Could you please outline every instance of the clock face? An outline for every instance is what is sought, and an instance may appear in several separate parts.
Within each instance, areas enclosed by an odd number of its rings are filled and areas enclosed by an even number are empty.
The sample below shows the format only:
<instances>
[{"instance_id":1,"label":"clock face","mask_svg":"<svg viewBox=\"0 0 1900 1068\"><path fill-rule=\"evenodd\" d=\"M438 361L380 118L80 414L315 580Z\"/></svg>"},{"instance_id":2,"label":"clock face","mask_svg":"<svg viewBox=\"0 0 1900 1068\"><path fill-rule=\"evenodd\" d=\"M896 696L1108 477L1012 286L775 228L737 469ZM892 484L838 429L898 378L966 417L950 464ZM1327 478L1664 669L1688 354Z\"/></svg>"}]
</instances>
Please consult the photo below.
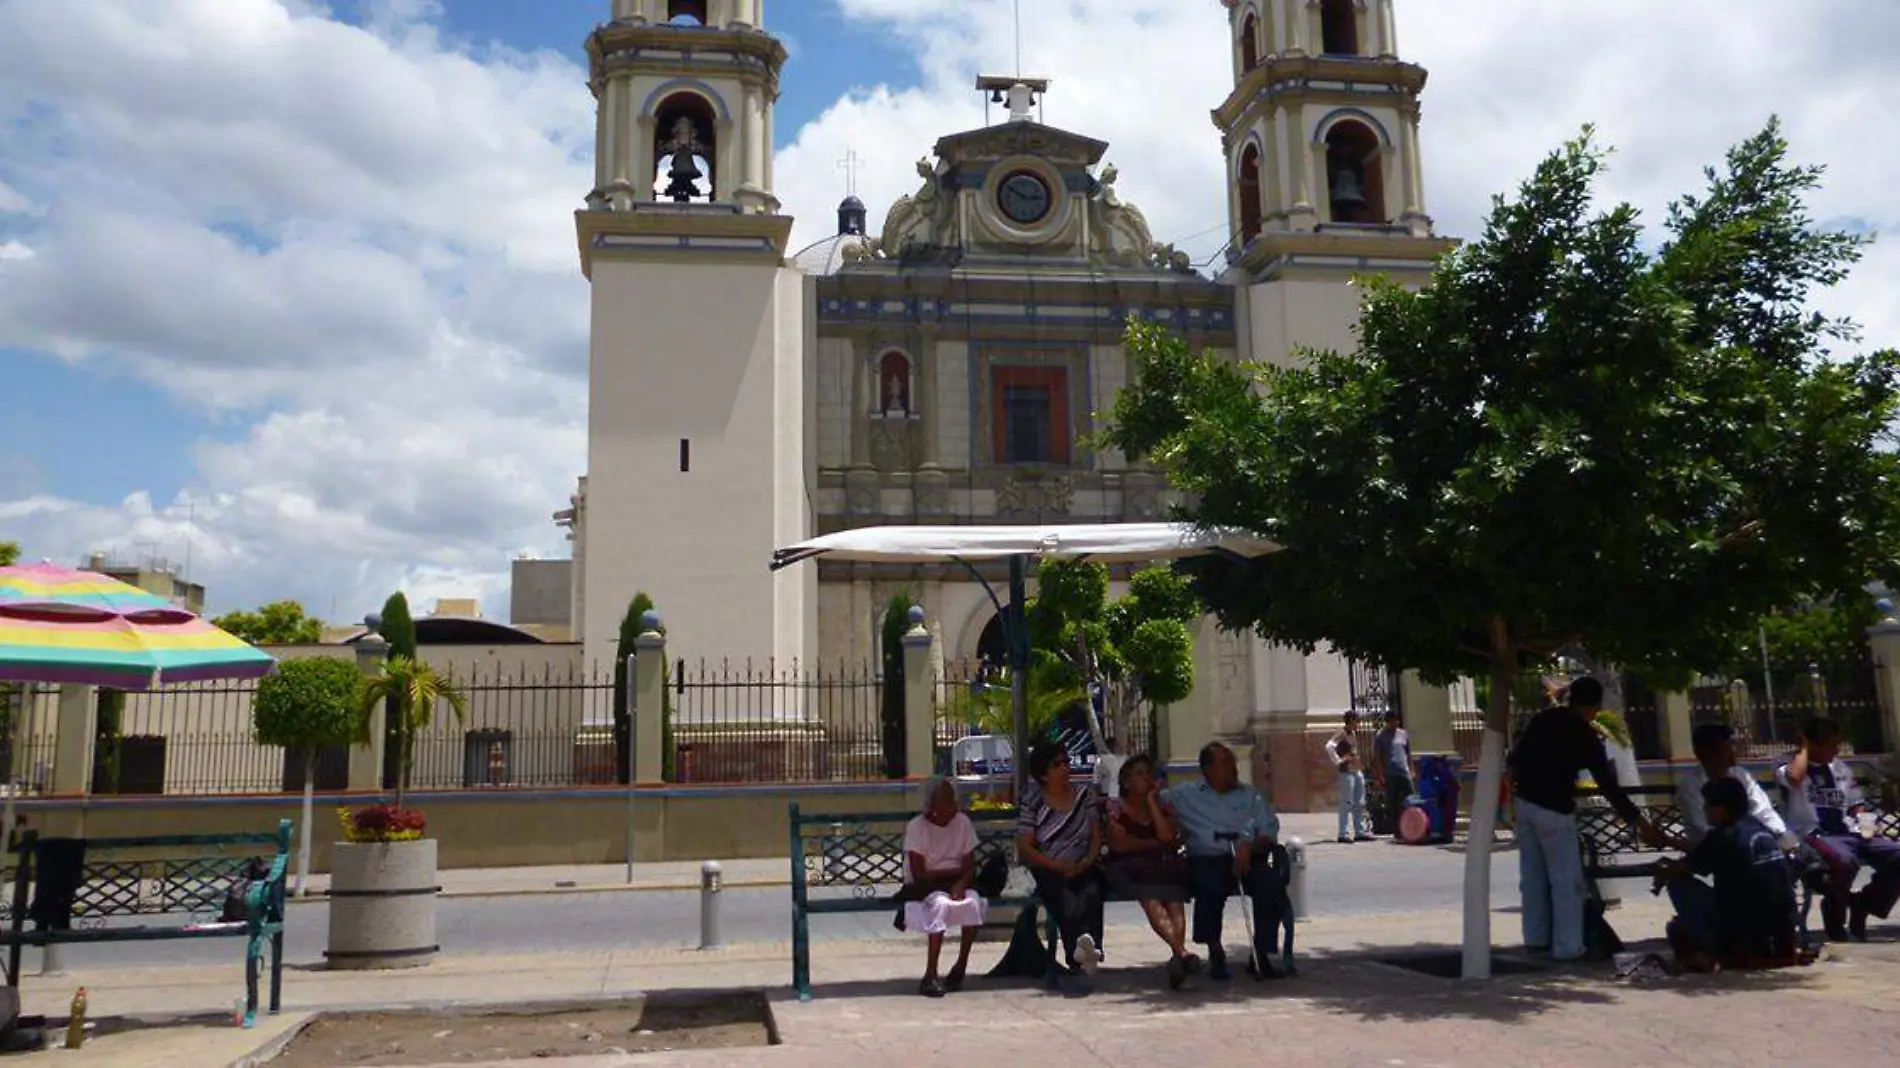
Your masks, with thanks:
<instances>
[{"instance_id":1,"label":"clock face","mask_svg":"<svg viewBox=\"0 0 1900 1068\"><path fill-rule=\"evenodd\" d=\"M998 205L1003 214L1013 222L1024 225L1035 224L1048 215L1052 202L1050 187L1038 176L1027 172L1019 172L1005 179L998 189Z\"/></svg>"}]
</instances>

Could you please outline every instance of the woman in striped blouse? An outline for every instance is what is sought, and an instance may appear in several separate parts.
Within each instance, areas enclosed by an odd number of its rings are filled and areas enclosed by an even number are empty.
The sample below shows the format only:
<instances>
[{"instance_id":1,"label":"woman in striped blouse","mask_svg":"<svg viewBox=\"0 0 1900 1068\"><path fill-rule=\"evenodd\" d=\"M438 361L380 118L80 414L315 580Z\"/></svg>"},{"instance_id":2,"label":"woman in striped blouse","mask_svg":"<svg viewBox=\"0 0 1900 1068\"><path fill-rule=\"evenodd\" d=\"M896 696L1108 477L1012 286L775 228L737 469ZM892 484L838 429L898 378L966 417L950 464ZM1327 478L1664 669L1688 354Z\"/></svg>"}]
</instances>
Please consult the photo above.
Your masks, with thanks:
<instances>
[{"instance_id":1,"label":"woman in striped blouse","mask_svg":"<svg viewBox=\"0 0 1900 1068\"><path fill-rule=\"evenodd\" d=\"M1031 874L1042 902L1054 911L1069 965L1092 977L1100 960L1099 942L1103 918L1103 879L1098 861L1102 852L1101 799L1091 785L1072 781L1068 753L1060 746L1045 739L1030 748L1027 767L1035 785L1018 804L1018 854Z\"/></svg>"}]
</instances>

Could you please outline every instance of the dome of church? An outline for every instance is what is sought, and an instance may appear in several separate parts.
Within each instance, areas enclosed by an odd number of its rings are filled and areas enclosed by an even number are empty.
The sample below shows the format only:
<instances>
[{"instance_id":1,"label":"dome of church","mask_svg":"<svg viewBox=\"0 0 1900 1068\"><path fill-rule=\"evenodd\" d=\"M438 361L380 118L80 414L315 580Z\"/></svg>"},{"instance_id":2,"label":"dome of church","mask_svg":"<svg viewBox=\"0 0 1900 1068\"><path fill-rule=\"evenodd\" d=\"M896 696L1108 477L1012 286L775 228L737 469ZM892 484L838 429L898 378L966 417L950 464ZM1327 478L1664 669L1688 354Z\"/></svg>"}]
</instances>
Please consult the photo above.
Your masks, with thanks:
<instances>
[{"instance_id":1,"label":"dome of church","mask_svg":"<svg viewBox=\"0 0 1900 1068\"><path fill-rule=\"evenodd\" d=\"M845 198L838 207L838 232L833 235L809 246L795 255L794 260L800 269L810 275L829 275L837 272L844 264L848 248L861 248L865 242L867 211L861 199L853 195Z\"/></svg>"}]
</instances>

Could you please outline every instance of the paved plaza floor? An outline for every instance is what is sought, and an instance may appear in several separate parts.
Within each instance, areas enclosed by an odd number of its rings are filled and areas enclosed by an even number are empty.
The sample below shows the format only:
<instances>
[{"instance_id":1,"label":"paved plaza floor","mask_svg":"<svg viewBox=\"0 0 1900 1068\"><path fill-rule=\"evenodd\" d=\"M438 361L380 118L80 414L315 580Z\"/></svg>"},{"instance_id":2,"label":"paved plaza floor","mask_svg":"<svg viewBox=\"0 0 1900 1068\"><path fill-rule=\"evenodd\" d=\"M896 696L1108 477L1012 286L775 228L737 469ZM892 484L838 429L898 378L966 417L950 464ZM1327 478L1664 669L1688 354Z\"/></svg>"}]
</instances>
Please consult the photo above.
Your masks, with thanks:
<instances>
[{"instance_id":1,"label":"paved plaza floor","mask_svg":"<svg viewBox=\"0 0 1900 1068\"><path fill-rule=\"evenodd\" d=\"M1785 1064L1823 1057L1830 1063L1876 1064L1900 1062L1900 930L1877 928L1875 942L1841 947L1824 963L1795 972L1675 978L1645 985L1617 979L1610 966L1535 969L1478 983L1440 979L1395 966L1390 959L1455 947L1457 914L1440 910L1315 919L1303 926L1300 977L1277 982L1202 983L1184 992L1165 990L1154 937L1140 928L1116 926L1107 933L1110 962L1092 994L1051 993L1034 984L973 981L969 990L936 1002L915 995L921 947L902 937L820 944L814 953L815 999L802 1004L789 994L789 946L756 942L716 951L655 949L531 955L448 957L411 972L335 973L303 966L286 974L286 1013L243 1032L228 1022L238 971L232 966L97 968L57 980L26 977L26 1011L62 1016L73 986L86 984L102 1033L79 1054L54 1050L20 1059L120 1068L203 1068L242 1063L246 1055L323 1009L619 996L641 992L766 989L783 1044L771 1048L534 1060L514 1063L589 1068L756 1065L765 1068L1093 1065L1541 1065L1648 1066ZM1611 914L1626 939L1653 939L1665 917L1662 904L1644 896ZM1496 941L1506 947L1517 942L1514 910L1494 914ZM983 946L977 964L987 967L1002 947ZM1506 948L1500 961L1523 960Z\"/></svg>"}]
</instances>

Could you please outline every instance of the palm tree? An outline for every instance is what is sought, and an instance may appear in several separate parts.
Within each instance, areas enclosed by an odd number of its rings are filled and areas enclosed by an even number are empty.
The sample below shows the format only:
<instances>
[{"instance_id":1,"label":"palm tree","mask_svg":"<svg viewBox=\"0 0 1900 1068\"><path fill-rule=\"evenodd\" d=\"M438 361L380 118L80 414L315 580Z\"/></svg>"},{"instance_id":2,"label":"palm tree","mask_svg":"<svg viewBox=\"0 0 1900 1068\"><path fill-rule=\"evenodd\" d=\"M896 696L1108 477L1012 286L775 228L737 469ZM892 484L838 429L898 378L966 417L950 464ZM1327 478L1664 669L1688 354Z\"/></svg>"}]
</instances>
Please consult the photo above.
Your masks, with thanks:
<instances>
[{"instance_id":1,"label":"palm tree","mask_svg":"<svg viewBox=\"0 0 1900 1068\"><path fill-rule=\"evenodd\" d=\"M438 702L446 704L459 724L466 720L467 694L433 666L405 656L395 656L386 661L380 673L365 681L359 716L359 744L369 744L369 727L376 704L385 701L394 717L399 769L394 808L401 811L410 781L416 733L431 726Z\"/></svg>"},{"instance_id":2,"label":"palm tree","mask_svg":"<svg viewBox=\"0 0 1900 1068\"><path fill-rule=\"evenodd\" d=\"M947 718L965 723L985 733L1009 737L1013 735L1013 713L1010 681L1006 669L993 679L978 682L954 696ZM1028 727L1032 737L1039 735L1064 713L1089 699L1086 688L1074 683L1060 665L1040 663L1031 667L1028 679Z\"/></svg>"}]
</instances>

